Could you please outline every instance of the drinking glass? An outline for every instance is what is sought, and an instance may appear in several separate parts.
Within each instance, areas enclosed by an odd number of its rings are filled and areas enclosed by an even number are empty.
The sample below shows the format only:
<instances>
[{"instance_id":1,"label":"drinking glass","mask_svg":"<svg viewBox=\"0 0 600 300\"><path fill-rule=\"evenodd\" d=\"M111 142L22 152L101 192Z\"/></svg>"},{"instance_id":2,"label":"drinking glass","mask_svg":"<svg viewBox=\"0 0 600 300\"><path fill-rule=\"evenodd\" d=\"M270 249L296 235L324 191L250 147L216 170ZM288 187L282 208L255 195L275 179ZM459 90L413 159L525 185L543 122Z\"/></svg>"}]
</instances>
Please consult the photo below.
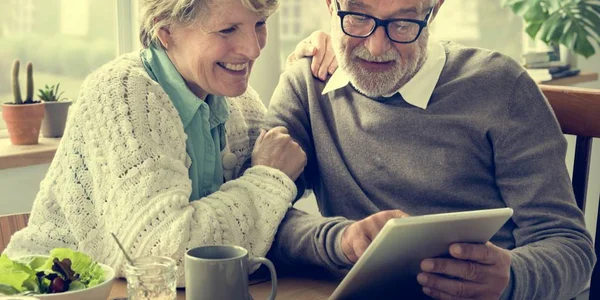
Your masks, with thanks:
<instances>
[{"instance_id":1,"label":"drinking glass","mask_svg":"<svg viewBox=\"0 0 600 300\"><path fill-rule=\"evenodd\" d=\"M150 256L133 259L133 264L127 263L125 267L125 273L127 281L128 300L172 300L176 299L177 266L174 260L168 257L158 256Z\"/></svg>"}]
</instances>

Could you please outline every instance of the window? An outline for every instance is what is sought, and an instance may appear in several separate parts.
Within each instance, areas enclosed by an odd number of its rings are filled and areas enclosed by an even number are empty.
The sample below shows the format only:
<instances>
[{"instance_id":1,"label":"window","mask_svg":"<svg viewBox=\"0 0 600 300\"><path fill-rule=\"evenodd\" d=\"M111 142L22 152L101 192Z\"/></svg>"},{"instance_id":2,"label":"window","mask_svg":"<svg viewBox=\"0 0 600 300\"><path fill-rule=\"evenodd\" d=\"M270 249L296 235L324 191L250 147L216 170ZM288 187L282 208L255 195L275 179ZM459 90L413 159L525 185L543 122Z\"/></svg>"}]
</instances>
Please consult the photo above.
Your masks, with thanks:
<instances>
[{"instance_id":1,"label":"window","mask_svg":"<svg viewBox=\"0 0 600 300\"><path fill-rule=\"evenodd\" d=\"M511 12L509 8L502 7L500 1L483 1L461 0L455 0L451 1L446 1L441 8L436 20L432 24L432 34L441 40L450 40L468 46L484 48L494 50L507 55L518 61L519 61L523 52L523 38L524 34L522 22L520 18Z\"/></svg>"},{"instance_id":2,"label":"window","mask_svg":"<svg viewBox=\"0 0 600 300\"><path fill-rule=\"evenodd\" d=\"M432 26L433 35L442 40L451 40L464 45L492 49L507 55L518 61L523 51L523 29L521 20L508 9L501 6L500 1L453 0L445 2ZM285 60L294 49L296 44L315 30L329 31L330 21L329 12L323 0L302 0L305 4L301 6L296 6L297 0L281 0L282 10L297 10L297 19L295 13L289 13L282 17L281 22L282 30L280 47L282 66L284 66ZM298 25L298 30L290 31L289 23Z\"/></svg>"},{"instance_id":3,"label":"window","mask_svg":"<svg viewBox=\"0 0 600 300\"><path fill-rule=\"evenodd\" d=\"M45 85L60 83L60 89L64 91L63 96L75 100L79 92L80 85L89 73L115 57L117 52L116 10L115 1L97 0L1 0L0 5L0 82L0 102L12 102L12 94L10 86L10 72L13 61L17 58L21 60L20 79L22 97L25 97L25 64L29 61L33 62L34 94L37 94L37 90ZM4 122L0 122L0 129L5 127Z\"/></svg>"},{"instance_id":4,"label":"window","mask_svg":"<svg viewBox=\"0 0 600 300\"><path fill-rule=\"evenodd\" d=\"M290 53L294 50L298 42L309 35L314 31L319 29L328 32L329 30L329 22L330 16L325 1L321 0L280 0L280 10L282 13L280 16L280 55L282 66L285 66L285 60Z\"/></svg>"}]
</instances>

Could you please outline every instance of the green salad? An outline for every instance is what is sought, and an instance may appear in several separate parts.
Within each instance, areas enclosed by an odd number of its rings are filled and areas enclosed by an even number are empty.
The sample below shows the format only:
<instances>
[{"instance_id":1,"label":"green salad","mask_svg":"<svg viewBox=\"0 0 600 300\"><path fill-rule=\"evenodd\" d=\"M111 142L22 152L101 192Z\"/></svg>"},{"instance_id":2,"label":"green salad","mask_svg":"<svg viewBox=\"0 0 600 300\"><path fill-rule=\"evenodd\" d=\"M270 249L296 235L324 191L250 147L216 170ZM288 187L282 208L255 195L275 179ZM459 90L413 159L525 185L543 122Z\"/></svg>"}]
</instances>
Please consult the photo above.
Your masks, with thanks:
<instances>
[{"instance_id":1,"label":"green salad","mask_svg":"<svg viewBox=\"0 0 600 300\"><path fill-rule=\"evenodd\" d=\"M58 293L89 288L104 282L104 272L101 266L95 262L86 254L65 248L56 248L51 251L49 256L29 256L12 260L4 254L0 256L0 295L31 294L39 294Z\"/></svg>"}]
</instances>

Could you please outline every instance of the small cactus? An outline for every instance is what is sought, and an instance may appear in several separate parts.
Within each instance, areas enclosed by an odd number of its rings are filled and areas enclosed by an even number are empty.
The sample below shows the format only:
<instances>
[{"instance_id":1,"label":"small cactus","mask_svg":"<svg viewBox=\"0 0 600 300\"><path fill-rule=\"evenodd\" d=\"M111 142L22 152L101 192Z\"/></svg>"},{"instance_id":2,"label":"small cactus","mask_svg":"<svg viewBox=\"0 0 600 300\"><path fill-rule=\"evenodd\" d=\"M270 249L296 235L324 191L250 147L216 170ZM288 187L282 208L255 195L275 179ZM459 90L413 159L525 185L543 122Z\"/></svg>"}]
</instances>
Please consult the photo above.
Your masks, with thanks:
<instances>
[{"instance_id":1,"label":"small cactus","mask_svg":"<svg viewBox=\"0 0 600 300\"><path fill-rule=\"evenodd\" d=\"M25 103L33 103L33 92L34 88L33 77L33 66L31 62L28 62L27 66L26 64L27 79L26 92L26 96Z\"/></svg>"},{"instance_id":2,"label":"small cactus","mask_svg":"<svg viewBox=\"0 0 600 300\"><path fill-rule=\"evenodd\" d=\"M24 103L22 101L19 83L18 77L19 75L20 62L19 60L15 60L13 64L11 81L12 83L12 88L14 100L15 105L16 104L20 104Z\"/></svg>"},{"instance_id":3,"label":"small cactus","mask_svg":"<svg viewBox=\"0 0 600 300\"><path fill-rule=\"evenodd\" d=\"M33 98L34 83L33 82L33 66L30 61L26 66L27 77L26 84L26 98L24 102L21 96L19 80L19 75L20 61L16 59L13 64L11 82L12 80L12 88L14 100L14 104L27 104L34 103Z\"/></svg>"}]
</instances>

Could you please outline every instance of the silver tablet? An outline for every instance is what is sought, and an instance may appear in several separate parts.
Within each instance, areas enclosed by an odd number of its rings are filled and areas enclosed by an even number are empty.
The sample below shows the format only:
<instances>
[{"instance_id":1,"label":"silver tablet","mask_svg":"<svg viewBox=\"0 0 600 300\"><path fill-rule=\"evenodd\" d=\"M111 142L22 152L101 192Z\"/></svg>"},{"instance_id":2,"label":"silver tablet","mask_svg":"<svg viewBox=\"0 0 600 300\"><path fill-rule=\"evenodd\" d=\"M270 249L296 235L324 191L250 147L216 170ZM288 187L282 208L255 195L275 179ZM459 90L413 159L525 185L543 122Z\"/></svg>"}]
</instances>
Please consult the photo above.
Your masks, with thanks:
<instances>
[{"instance_id":1,"label":"silver tablet","mask_svg":"<svg viewBox=\"0 0 600 300\"><path fill-rule=\"evenodd\" d=\"M390 219L332 294L330 299L369 299L388 298L417 299L424 295L421 291L421 287L415 279L420 270L420 263L423 259L449 255L448 250L450 245L455 242L476 243L485 243L495 234L512 215L512 208L501 208L461 212L437 214Z\"/></svg>"}]
</instances>

